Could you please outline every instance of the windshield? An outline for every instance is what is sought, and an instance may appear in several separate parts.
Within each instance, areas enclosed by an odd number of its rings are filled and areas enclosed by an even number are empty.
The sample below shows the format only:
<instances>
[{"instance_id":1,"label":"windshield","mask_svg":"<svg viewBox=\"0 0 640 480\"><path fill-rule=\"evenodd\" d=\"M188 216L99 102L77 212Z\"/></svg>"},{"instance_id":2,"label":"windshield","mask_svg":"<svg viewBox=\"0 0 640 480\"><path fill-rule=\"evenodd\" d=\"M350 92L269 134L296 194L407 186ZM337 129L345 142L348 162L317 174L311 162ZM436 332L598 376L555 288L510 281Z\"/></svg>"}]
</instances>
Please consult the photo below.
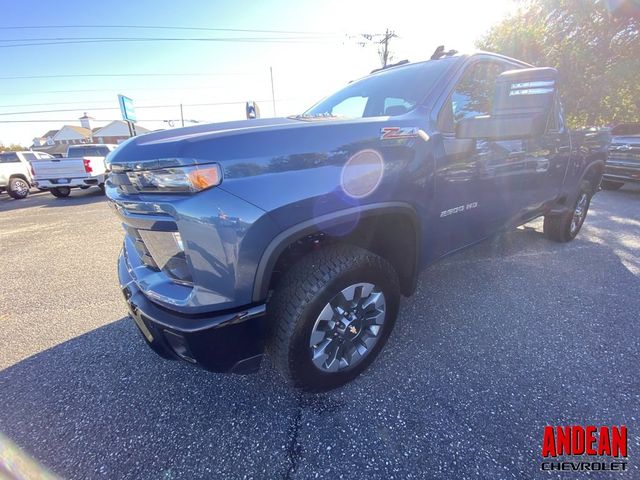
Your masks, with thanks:
<instances>
[{"instance_id":1,"label":"windshield","mask_svg":"<svg viewBox=\"0 0 640 480\"><path fill-rule=\"evenodd\" d=\"M427 94L435 83L447 69L451 63L449 59L445 59L395 68L372 75L352 83L343 89L323 100L307 111L302 115L315 117L332 116L351 118L356 118L380 116L394 116L406 113L414 108Z\"/></svg>"},{"instance_id":2,"label":"windshield","mask_svg":"<svg viewBox=\"0 0 640 480\"><path fill-rule=\"evenodd\" d=\"M68 148L68 157L81 156L106 156L110 151L109 147L103 146L76 146Z\"/></svg>"}]
</instances>

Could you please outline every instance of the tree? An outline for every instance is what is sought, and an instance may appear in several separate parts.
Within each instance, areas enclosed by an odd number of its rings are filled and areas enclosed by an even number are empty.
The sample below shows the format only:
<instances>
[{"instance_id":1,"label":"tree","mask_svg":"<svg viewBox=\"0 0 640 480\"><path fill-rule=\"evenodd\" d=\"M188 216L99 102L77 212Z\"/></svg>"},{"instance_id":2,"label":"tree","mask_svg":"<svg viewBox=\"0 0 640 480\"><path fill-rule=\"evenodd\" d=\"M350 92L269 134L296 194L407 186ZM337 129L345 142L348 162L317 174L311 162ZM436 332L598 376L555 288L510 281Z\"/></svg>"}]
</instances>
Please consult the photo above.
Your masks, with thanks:
<instances>
[{"instance_id":1,"label":"tree","mask_svg":"<svg viewBox=\"0 0 640 480\"><path fill-rule=\"evenodd\" d=\"M0 144L0 152L5 151L24 151L28 150L28 148L18 144L11 144L7 146Z\"/></svg>"},{"instance_id":2,"label":"tree","mask_svg":"<svg viewBox=\"0 0 640 480\"><path fill-rule=\"evenodd\" d=\"M553 66L560 71L560 87L569 125L573 127L602 126L631 121L640 121L640 17L633 2L638 0L624 0L629 8L620 8L612 12L608 7L613 3L621 4L622 0L613 1L595 0L524 0L517 13L501 21L476 43L479 48L500 53L524 60L536 66Z\"/></svg>"}]
</instances>

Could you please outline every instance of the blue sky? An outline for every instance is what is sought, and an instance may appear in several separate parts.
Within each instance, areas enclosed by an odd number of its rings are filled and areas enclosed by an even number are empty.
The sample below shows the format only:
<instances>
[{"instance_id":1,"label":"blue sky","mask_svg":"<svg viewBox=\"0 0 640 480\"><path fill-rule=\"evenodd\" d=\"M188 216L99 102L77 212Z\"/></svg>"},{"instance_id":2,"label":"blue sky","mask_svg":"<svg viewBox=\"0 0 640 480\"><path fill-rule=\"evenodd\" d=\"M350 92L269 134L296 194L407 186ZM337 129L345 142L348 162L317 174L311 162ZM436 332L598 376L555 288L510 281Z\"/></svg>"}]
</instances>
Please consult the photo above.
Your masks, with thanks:
<instances>
[{"instance_id":1,"label":"blue sky","mask_svg":"<svg viewBox=\"0 0 640 480\"><path fill-rule=\"evenodd\" d=\"M364 75L380 64L375 47L357 45L360 33L382 33L388 27L402 37L391 41L395 59L424 60L440 43L459 50L473 49L473 42L493 24L515 8L511 0L484 2L473 0L383 2L358 0L293 1L275 0L268 1L166 0L114 0L96 3L65 0L53 3L25 0L19 2L5 2L0 19L0 120L13 123L0 123L0 142L30 144L32 138L65 123L79 124L77 120L85 111L95 118L96 127L118 117L116 94L122 93L134 99L140 124L152 129L169 127L163 120L179 119L179 104L184 103L185 118L201 121L222 121L244 118L244 104L192 106L197 103L241 102L258 99L263 117L273 115L269 69L273 66L277 114L281 116L300 112L349 81ZM67 38L71 37L126 37L291 38L285 42L218 42L166 41L41 45L4 47L11 44L40 43L39 38ZM79 28L15 29L2 27L91 25L132 25L275 30L315 33L311 34L289 34L122 28ZM125 76L7 79L11 76L116 74ZM73 111L14 115L1 115L7 113L56 109ZM140 72L154 76L131 76Z\"/></svg>"}]
</instances>

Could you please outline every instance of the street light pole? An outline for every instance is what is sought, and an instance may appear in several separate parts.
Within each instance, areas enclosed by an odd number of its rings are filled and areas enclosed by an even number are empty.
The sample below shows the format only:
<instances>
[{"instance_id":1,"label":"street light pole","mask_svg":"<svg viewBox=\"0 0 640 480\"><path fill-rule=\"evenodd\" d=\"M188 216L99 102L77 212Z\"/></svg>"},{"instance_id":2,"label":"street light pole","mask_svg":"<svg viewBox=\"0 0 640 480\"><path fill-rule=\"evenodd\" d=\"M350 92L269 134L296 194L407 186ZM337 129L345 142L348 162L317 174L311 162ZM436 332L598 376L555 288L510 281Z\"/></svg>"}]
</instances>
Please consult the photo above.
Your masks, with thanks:
<instances>
[{"instance_id":1,"label":"street light pole","mask_svg":"<svg viewBox=\"0 0 640 480\"><path fill-rule=\"evenodd\" d=\"M273 72L273 70L271 66L270 68L270 72L271 86L272 94L273 114L275 118L276 116L276 106L274 89Z\"/></svg>"}]
</instances>

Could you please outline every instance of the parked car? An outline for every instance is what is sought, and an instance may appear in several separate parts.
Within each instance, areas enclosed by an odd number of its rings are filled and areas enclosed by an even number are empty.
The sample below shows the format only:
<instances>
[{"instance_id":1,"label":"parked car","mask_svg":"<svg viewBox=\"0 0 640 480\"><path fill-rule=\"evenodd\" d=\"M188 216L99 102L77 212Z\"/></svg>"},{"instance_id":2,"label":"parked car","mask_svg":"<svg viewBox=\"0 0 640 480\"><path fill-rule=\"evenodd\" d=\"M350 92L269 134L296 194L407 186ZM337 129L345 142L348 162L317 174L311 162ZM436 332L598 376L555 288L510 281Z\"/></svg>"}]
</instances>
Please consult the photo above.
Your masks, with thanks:
<instances>
[{"instance_id":1,"label":"parked car","mask_svg":"<svg viewBox=\"0 0 640 480\"><path fill-rule=\"evenodd\" d=\"M6 190L9 195L15 199L21 199L26 198L33 183L33 177L30 162L54 158L47 154L40 152L23 151L11 152L0 152L0 192Z\"/></svg>"},{"instance_id":2,"label":"parked car","mask_svg":"<svg viewBox=\"0 0 640 480\"><path fill-rule=\"evenodd\" d=\"M56 197L68 197L72 189L77 187L85 189L95 185L104 191L105 171L105 157L111 152L116 149L118 145L106 144L79 144L77 145L70 145L65 158L53 158L48 161L41 161L33 164L34 176L34 183L38 188L48 190Z\"/></svg>"},{"instance_id":3,"label":"parked car","mask_svg":"<svg viewBox=\"0 0 640 480\"><path fill-rule=\"evenodd\" d=\"M640 123L626 123L618 125L611 130L611 143L609 149L609 153L605 168L602 184L602 188L608 190L616 190L622 187L626 183L636 183L640 182Z\"/></svg>"},{"instance_id":4,"label":"parked car","mask_svg":"<svg viewBox=\"0 0 640 480\"><path fill-rule=\"evenodd\" d=\"M544 216L544 235L558 242L569 242L579 233L603 172L606 152L592 154L571 143L557 92L558 72L551 68L533 68L524 62L494 54L459 55L451 53L434 54L431 60L383 69L352 83L299 116L204 125L152 133L129 140L107 158L111 168L106 192L127 232L118 265L120 285L133 318L148 345L163 357L177 358L217 372L249 373L257 370L265 350L284 377L299 388L316 391L337 387L359 375L378 355L394 326L401 297L415 292L419 271L441 258L502 231Z\"/></svg>"}]
</instances>

